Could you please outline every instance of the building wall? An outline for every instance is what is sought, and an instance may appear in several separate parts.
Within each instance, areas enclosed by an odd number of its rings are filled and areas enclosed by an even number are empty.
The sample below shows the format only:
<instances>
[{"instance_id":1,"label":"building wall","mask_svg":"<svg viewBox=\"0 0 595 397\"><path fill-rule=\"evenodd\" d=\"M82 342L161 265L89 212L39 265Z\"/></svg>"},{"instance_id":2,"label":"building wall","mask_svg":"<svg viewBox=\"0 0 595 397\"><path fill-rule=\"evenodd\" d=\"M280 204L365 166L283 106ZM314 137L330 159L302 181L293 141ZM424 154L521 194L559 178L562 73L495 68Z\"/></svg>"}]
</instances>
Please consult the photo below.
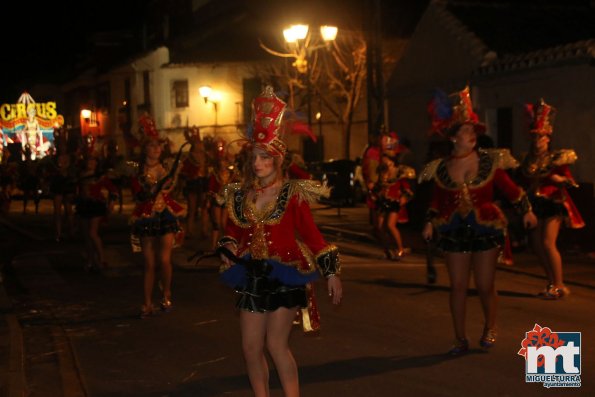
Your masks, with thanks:
<instances>
[{"instance_id":1,"label":"building wall","mask_svg":"<svg viewBox=\"0 0 595 397\"><path fill-rule=\"evenodd\" d=\"M183 65L169 65L169 50L165 47L161 47L140 57L129 63L115 68L91 81L83 80L70 84L89 92L93 92L93 87L107 83L110 87L110 106L105 115L104 133L115 138L124 152L124 141L123 132L118 124L118 111L124 105L125 95L125 81L129 78L131 94L130 101L127 105L130 110L131 129L132 133L137 133L139 113L137 106L145 103L143 76L145 72L149 72L149 83L151 112L155 119L157 129L167 135L177 149L184 141L183 131L186 125L199 127L202 135L216 136L230 142L241 138L246 124L243 109L244 103L243 80L254 77L255 64L235 62L225 63L198 63ZM321 125L314 121L313 130L315 135L320 134L320 125L324 141L324 160L344 158L344 138L340 126L323 112ZM365 117L365 98L362 98L357 109L351 134L350 159L358 156L367 142L367 129ZM188 80L188 107L176 108L173 83L178 80ZM303 135L290 135L285 137L290 150L303 154L303 141L308 138ZM217 95L217 113L212 102L205 102L199 94L199 87L209 84ZM313 109L313 118L317 110Z\"/></svg>"}]
</instances>

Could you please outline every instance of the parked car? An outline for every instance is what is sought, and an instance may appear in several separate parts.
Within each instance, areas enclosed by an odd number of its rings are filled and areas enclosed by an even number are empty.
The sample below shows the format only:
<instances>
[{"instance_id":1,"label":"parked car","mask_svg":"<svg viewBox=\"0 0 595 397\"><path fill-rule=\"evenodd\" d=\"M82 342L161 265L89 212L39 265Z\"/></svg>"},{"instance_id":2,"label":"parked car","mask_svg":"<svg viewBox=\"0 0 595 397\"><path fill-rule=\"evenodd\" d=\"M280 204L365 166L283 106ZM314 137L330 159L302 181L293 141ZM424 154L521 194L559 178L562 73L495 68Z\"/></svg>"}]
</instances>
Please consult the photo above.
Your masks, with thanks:
<instances>
[{"instance_id":1,"label":"parked car","mask_svg":"<svg viewBox=\"0 0 595 397\"><path fill-rule=\"evenodd\" d=\"M331 194L329 198L321 198L321 202L336 206L351 206L365 201L366 191L366 187L362 176L361 165L356 161L348 159L341 159L324 162L310 163L309 170L314 179L324 182L331 188Z\"/></svg>"}]
</instances>

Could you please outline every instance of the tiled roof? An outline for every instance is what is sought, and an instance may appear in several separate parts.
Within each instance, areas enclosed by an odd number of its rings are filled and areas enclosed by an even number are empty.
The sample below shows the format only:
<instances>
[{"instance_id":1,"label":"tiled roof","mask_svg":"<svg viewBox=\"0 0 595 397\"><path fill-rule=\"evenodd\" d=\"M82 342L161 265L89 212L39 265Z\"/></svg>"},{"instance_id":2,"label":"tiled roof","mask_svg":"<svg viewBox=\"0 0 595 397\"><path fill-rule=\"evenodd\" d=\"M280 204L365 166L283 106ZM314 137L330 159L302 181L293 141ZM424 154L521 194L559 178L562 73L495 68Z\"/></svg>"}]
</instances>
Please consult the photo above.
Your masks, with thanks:
<instances>
[{"instance_id":1,"label":"tiled roof","mask_svg":"<svg viewBox=\"0 0 595 397\"><path fill-rule=\"evenodd\" d=\"M434 0L432 4L443 22L468 44L470 50L484 57L477 74L484 74L530 68L561 63L588 61L595 57L595 7L587 0L542 0L538 1L524 0L494 0L490 1L474 0Z\"/></svg>"},{"instance_id":2,"label":"tiled roof","mask_svg":"<svg viewBox=\"0 0 595 397\"><path fill-rule=\"evenodd\" d=\"M557 46L541 50L533 51L517 55L506 55L489 63L478 69L477 74L487 74L528 69L540 66L573 62L579 62L591 59L595 59L595 39L591 39L564 45Z\"/></svg>"}]
</instances>

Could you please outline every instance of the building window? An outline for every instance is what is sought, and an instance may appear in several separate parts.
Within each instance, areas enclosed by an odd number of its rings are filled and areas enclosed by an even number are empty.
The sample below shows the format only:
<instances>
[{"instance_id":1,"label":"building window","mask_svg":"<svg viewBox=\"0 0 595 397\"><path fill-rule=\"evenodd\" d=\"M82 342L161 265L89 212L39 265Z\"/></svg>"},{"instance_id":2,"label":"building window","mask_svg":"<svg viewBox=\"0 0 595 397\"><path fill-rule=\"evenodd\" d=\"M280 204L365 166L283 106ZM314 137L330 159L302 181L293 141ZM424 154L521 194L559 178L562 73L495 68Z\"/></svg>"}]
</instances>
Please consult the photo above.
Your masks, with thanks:
<instances>
[{"instance_id":1,"label":"building window","mask_svg":"<svg viewBox=\"0 0 595 397\"><path fill-rule=\"evenodd\" d=\"M188 83L189 82L186 80L173 81L173 93L175 105L176 109L177 108L189 107Z\"/></svg>"}]
</instances>

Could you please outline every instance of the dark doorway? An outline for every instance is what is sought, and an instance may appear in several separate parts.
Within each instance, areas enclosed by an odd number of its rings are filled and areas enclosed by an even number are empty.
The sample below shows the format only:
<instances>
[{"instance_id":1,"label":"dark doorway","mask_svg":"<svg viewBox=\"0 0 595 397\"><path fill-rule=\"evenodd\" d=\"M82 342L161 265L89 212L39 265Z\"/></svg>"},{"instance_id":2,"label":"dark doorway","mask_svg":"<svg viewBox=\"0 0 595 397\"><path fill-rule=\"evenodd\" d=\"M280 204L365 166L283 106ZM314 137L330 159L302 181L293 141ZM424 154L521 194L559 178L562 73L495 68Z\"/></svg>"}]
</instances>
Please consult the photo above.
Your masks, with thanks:
<instances>
[{"instance_id":1,"label":"dark doorway","mask_svg":"<svg viewBox=\"0 0 595 397\"><path fill-rule=\"evenodd\" d=\"M509 148L512 152L513 138L513 127L512 112L512 108L497 108L497 146L501 148Z\"/></svg>"}]
</instances>

